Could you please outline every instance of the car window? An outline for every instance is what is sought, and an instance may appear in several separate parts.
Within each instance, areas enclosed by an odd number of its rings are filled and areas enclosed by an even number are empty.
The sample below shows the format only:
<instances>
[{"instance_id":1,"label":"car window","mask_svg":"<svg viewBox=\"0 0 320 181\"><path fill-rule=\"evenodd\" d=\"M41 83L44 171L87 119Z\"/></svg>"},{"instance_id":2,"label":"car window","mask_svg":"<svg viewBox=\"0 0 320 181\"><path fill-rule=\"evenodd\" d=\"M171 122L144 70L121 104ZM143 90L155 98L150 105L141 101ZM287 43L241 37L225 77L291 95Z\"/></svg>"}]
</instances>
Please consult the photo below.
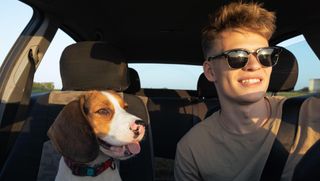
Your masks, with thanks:
<instances>
[{"instance_id":1,"label":"car window","mask_svg":"<svg viewBox=\"0 0 320 181\"><path fill-rule=\"evenodd\" d=\"M10 49L25 27L30 20L32 16L33 11L31 7L19 1L5 0L1 0L0 11L0 24L1 28L0 33L0 64L1 66L3 62Z\"/></svg>"},{"instance_id":2,"label":"car window","mask_svg":"<svg viewBox=\"0 0 320 181\"><path fill-rule=\"evenodd\" d=\"M298 62L298 66L299 70L298 79L295 88L295 90L302 90L311 89L312 84L311 84L314 79L319 79L320 77L320 72L318 71L320 67L320 62L316 55L315 54L306 41L303 35L298 35L300 36L297 36L282 42L277 45L285 47L292 52L295 56Z\"/></svg>"},{"instance_id":3,"label":"car window","mask_svg":"<svg viewBox=\"0 0 320 181\"><path fill-rule=\"evenodd\" d=\"M134 69L138 72L141 84L141 88L159 88L174 89L197 90L197 82L200 75L203 71L202 66L190 65L165 64L140 64L137 63L133 64L129 64L128 66Z\"/></svg>"},{"instance_id":4,"label":"car window","mask_svg":"<svg viewBox=\"0 0 320 181\"><path fill-rule=\"evenodd\" d=\"M140 78L142 88L156 88L179 89L183 89L196 90L197 81L199 76L202 72L202 66L188 65L162 64L129 64L129 66L137 70ZM0 32L0 65L2 63L10 49L23 29L32 17L32 8L19 1L3 0L0 7L0 23L2 28ZM314 79L320 79L320 72L316 69L320 67L320 61L305 40L302 34L299 36L289 39L278 44L279 46L283 46L290 50L297 57L299 68L299 75L295 90L299 90L309 88ZM34 80L35 82L48 83L53 83L55 89L61 89L62 86L60 77L59 64L59 60L62 52L65 47L76 42L61 30L58 30L43 59L36 72Z\"/></svg>"},{"instance_id":5,"label":"car window","mask_svg":"<svg viewBox=\"0 0 320 181\"><path fill-rule=\"evenodd\" d=\"M34 82L43 83L49 83L54 85L54 89L58 90L62 88L62 83L60 77L60 72L59 63L60 57L64 48L71 44L75 43L75 41L69 36L66 33L59 29L53 39L38 68L35 74L34 81Z\"/></svg>"}]
</instances>

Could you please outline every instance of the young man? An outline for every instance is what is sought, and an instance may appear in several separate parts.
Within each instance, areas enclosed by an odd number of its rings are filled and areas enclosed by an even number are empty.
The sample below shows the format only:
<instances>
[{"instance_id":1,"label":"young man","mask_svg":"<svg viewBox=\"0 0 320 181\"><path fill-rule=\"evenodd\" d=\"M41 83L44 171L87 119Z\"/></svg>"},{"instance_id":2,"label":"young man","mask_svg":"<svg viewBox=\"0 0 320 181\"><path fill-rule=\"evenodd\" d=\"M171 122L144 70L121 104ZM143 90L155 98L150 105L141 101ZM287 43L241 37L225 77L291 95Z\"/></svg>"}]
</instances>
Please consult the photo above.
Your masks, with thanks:
<instances>
[{"instance_id":1,"label":"young man","mask_svg":"<svg viewBox=\"0 0 320 181\"><path fill-rule=\"evenodd\" d=\"M221 105L221 110L216 112L203 121L192 128L178 143L175 162L175 180L180 181L198 180L217 181L233 180L244 181L255 181L259 180L281 122L282 105L285 99L278 97L266 97L272 66L276 64L281 51L280 47L269 47L268 41L275 30L275 14L262 8L260 4L239 2L227 5L221 8L211 19L210 25L203 32L202 43L205 59L203 65L204 73L208 80L215 84ZM318 110L320 106L320 100L313 98L309 98L302 104L300 116L299 124L299 128L294 145L292 148L282 175L282 180L291 180L295 167L303 155L320 137L320 115Z\"/></svg>"}]
</instances>

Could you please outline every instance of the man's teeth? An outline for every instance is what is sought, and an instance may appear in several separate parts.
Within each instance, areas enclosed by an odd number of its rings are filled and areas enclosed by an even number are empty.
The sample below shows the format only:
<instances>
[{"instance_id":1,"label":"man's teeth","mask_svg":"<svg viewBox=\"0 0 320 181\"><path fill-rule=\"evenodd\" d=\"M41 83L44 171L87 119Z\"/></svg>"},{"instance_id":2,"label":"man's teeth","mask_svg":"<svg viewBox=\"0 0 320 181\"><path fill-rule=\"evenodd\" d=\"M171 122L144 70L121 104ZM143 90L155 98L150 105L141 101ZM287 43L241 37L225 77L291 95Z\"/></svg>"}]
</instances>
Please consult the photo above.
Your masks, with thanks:
<instances>
[{"instance_id":1,"label":"man's teeth","mask_svg":"<svg viewBox=\"0 0 320 181\"><path fill-rule=\"evenodd\" d=\"M246 84L251 84L260 82L260 79L244 79L246 80L242 80L241 83Z\"/></svg>"}]
</instances>

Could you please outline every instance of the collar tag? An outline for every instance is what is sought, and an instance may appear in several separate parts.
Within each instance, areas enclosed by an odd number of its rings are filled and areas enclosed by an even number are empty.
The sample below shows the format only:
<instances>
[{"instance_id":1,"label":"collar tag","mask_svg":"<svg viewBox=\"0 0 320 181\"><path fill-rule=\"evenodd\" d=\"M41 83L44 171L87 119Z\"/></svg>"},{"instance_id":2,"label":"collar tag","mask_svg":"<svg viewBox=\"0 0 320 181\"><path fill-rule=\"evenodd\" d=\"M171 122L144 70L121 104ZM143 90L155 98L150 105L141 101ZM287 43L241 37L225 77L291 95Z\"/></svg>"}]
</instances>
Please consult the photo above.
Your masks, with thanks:
<instances>
[{"instance_id":1,"label":"collar tag","mask_svg":"<svg viewBox=\"0 0 320 181\"><path fill-rule=\"evenodd\" d=\"M93 168L92 167L88 167L87 170L87 176L94 176L95 174L94 175L95 172Z\"/></svg>"}]
</instances>

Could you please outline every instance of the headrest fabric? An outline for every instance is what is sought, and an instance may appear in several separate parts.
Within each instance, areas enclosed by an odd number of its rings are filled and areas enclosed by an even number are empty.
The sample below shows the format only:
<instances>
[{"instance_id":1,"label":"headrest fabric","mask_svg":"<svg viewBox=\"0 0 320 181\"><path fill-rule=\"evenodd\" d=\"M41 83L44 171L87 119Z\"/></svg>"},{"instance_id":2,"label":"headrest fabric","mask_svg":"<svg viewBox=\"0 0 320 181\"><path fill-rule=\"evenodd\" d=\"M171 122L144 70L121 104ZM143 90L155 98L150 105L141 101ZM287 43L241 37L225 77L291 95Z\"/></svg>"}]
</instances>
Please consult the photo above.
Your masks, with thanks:
<instances>
[{"instance_id":1,"label":"headrest fabric","mask_svg":"<svg viewBox=\"0 0 320 181\"><path fill-rule=\"evenodd\" d=\"M65 48L60 59L60 72L63 86L61 90L88 90L95 89L99 90L110 89L117 91L121 91L126 90L129 84L128 75L127 69L128 69L126 60L125 59L118 50L111 46L110 44L103 42L85 41L87 42L79 42L71 45Z\"/></svg>"}]
</instances>

